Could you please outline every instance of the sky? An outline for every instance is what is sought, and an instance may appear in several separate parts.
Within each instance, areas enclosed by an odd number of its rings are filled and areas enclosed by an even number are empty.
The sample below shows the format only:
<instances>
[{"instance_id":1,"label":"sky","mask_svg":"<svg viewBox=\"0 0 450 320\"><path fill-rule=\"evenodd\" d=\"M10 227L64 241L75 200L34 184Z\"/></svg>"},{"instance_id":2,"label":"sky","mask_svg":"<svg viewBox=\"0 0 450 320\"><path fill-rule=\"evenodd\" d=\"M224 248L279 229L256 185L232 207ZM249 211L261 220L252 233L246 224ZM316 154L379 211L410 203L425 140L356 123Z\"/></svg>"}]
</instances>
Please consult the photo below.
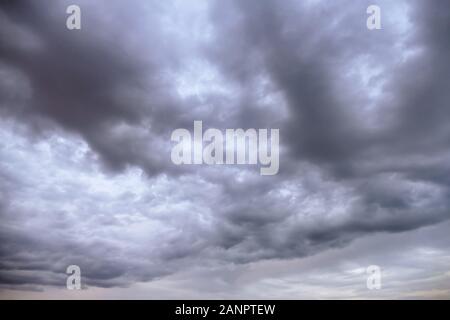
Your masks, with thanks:
<instances>
[{"instance_id":1,"label":"sky","mask_svg":"<svg viewBox=\"0 0 450 320\"><path fill-rule=\"evenodd\" d=\"M3 0L0 7L0 299L12 299L450 299L450 89L450 1L404 0L330 1L318 0L209 0L131 1L109 0L43 1ZM171 160L171 133L178 128L192 129L195 120L202 120L204 129L280 129L279 172L266 177L253 165L175 165ZM67 266L80 266L82 290L66 290ZM81 8L81 30L68 30L66 8L73 3ZM380 6L382 29L370 31L366 25L368 5ZM366 284L368 266L380 266L382 287L371 291Z\"/></svg>"}]
</instances>

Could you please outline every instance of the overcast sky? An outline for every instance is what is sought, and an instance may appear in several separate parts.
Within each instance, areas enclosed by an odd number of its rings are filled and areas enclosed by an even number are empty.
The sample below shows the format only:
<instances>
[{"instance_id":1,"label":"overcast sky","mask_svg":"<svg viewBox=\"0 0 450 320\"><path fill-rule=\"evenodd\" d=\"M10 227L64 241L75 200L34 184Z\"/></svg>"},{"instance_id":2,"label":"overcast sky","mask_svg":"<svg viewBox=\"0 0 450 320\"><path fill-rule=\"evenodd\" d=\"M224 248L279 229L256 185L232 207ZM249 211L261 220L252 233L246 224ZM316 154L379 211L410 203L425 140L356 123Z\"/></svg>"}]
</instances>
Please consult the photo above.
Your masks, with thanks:
<instances>
[{"instance_id":1,"label":"overcast sky","mask_svg":"<svg viewBox=\"0 0 450 320\"><path fill-rule=\"evenodd\" d=\"M0 12L0 298L313 298L450 298L450 1L404 0L390 1L260 0L124 1L116 0L36 1L2 0ZM171 131L182 127L192 131L194 120L203 120L203 128L276 128L280 130L280 167L278 175L261 176L257 167L242 165L174 165L171 161ZM70 264L81 267L83 291L67 291L65 270ZM66 7L77 3L81 9L81 30L66 29ZM382 271L382 289L368 291L366 267L378 264ZM373 3L381 7L382 30L368 30L366 8Z\"/></svg>"}]
</instances>

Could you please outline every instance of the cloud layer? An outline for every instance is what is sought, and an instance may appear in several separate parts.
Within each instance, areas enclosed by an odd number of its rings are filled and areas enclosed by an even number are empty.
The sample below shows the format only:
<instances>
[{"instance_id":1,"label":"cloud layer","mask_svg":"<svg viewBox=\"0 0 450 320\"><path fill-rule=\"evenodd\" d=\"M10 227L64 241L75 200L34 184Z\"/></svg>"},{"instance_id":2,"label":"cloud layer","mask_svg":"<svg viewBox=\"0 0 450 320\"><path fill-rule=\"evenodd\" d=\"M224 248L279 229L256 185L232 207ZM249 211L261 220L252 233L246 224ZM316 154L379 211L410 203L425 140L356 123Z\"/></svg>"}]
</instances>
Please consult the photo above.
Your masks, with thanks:
<instances>
[{"instance_id":1,"label":"cloud layer","mask_svg":"<svg viewBox=\"0 0 450 320\"><path fill-rule=\"evenodd\" d=\"M280 277L265 298L286 296L288 283L304 282L315 297L333 297L346 284L334 279L338 273L360 272L370 249L376 264L392 265L391 281L410 281L415 276L427 283L416 287L416 297L441 297L449 291L438 282L449 277L445 269L449 252L441 237L420 230L424 227L443 235L448 229L450 198L449 108L450 50L450 4L442 2L432 5L426 1L375 1L382 9L382 30L369 31L366 27L366 8L374 1L339 1L332 4L322 1L137 1L129 5L119 1L78 1L82 11L82 30L69 31L65 27L67 1L3 1L0 7L0 152L0 284L5 293L17 289L32 291L65 286L65 268L73 263L80 266L85 286L105 288L133 287L143 283L161 283L173 298L194 280L217 282L217 297L240 297L234 277L255 265L260 269L312 264L299 275ZM192 129L193 120L201 120L207 128L280 128L280 174L271 177L259 175L257 168L245 166L175 166L170 162L171 132L178 128ZM275 276L262 271L257 283L250 281L244 296L248 297ZM395 246L383 255L376 245L390 241L410 241L411 246ZM408 284L384 291L386 297L407 297ZM342 297L367 296L360 289L348 289ZM408 275L412 263L419 265L422 271ZM194 298L202 287L200 283L188 294ZM417 256L413 259L398 252L406 249ZM334 261L338 267L332 271L323 266ZM169 284L175 278L179 285Z\"/></svg>"}]
</instances>

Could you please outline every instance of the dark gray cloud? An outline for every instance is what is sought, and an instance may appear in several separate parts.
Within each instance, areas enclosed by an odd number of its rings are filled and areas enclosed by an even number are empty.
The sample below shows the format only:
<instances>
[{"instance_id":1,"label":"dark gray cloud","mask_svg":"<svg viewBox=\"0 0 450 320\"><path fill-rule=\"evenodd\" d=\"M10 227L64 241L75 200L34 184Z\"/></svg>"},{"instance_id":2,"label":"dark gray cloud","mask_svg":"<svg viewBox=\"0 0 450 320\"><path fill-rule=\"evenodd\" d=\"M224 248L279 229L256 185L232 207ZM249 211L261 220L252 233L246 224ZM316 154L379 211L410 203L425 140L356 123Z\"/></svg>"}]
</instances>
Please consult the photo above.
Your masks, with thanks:
<instances>
[{"instance_id":1,"label":"dark gray cloud","mask_svg":"<svg viewBox=\"0 0 450 320\"><path fill-rule=\"evenodd\" d=\"M138 18L141 10L155 9L149 18L156 19L157 15L165 10L162 6L154 5L146 9L144 3L124 10L124 4L118 1L98 5L85 3L83 14L84 28L76 32L69 32L65 27L67 1L34 3L27 1L5 2L2 12L3 19L1 54L2 62L14 72L25 76L27 85L32 89L26 102L20 101L23 97L16 98L26 106L20 107L19 103L6 95L1 107L9 114L14 113L24 121L29 121L39 132L54 124L81 135L112 169L123 169L126 164L142 166L151 175L167 167L158 157L142 150L159 148L152 143L161 134L169 134L172 122L176 124L178 111L174 91L163 80L164 73L177 64L178 49L164 43L164 35L157 31L145 35L147 43L137 43L130 34L142 41L146 30L155 30L158 26ZM142 137L141 130L145 135L146 142ZM123 128L118 134L116 128ZM125 24L129 30L123 30Z\"/></svg>"},{"instance_id":2,"label":"dark gray cloud","mask_svg":"<svg viewBox=\"0 0 450 320\"><path fill-rule=\"evenodd\" d=\"M450 5L443 2L432 6L427 1L374 1L382 7L383 30L369 31L366 27L366 7L373 2L269 1L216 1L205 3L133 1L132 5L117 1L82 1L82 30L68 31L65 27L67 1L54 2L4 1L0 7L0 110L1 120L0 143L0 282L4 289L40 290L46 286L65 286L65 268L72 264L80 265L85 283L90 287L122 287L172 276L200 266L212 270L273 260L308 259L329 249L344 250L355 240L375 234L408 233L426 226L441 224L450 217L448 104ZM205 127L228 128L280 128L281 138L280 174L272 177L261 176L252 168L238 166L177 168L170 163L170 132L179 127L191 129L194 120L203 120Z\"/></svg>"},{"instance_id":3,"label":"dark gray cloud","mask_svg":"<svg viewBox=\"0 0 450 320\"><path fill-rule=\"evenodd\" d=\"M375 231L403 231L434 223L448 218L448 184L442 183L446 178L435 176L433 172L447 172L448 161L446 118L432 115L426 117L429 103L434 105L430 108L444 111L448 98L444 89L449 65L443 56L448 32L448 17L435 12L421 1L411 4L410 11L414 32L404 36L388 18L382 33L375 33L364 28L366 16L360 14L372 2L361 2L352 5L344 1L333 4L312 6L293 3L285 6L269 1L259 3L235 1L231 4L219 4L214 11L214 18L220 20L217 46L212 49L211 59L219 61L223 69L233 80L247 84L266 71L284 96L289 107L289 118L282 128L290 157L281 166L291 174L298 168L293 163L308 162L317 164L329 174L327 178L332 179L357 191L359 199L351 209L351 218L329 227L322 226L317 230L292 232L292 243L300 255L304 250L302 243L343 243L357 235ZM371 110L362 103L369 104L369 98L359 98L361 85L346 76L362 58L373 67L382 66L383 94ZM255 231L264 223L260 232L262 247L273 249L276 256L290 247L286 244L265 246L275 215L265 218L259 210L267 205L256 208L253 221L249 221L248 191L243 206L237 209L237 219L233 213L231 222L239 225L247 221L256 223ZM418 201L406 184L434 183L441 194L436 207L416 208ZM404 51L422 48L423 52L405 61L402 56L393 59L392 55L399 54L393 48L402 42L406 42ZM430 72L419 82L413 74L420 74L424 63ZM383 17L396 13L388 7ZM428 173L428 177L418 178L419 172ZM316 21L323 16L328 17L319 25ZM248 237L247 229L243 228L243 239ZM424 38L423 32L418 30L434 33ZM419 123L426 131L413 127ZM423 197L433 196L424 190ZM367 123L366 119L374 120L375 124ZM404 84L410 84L412 88L404 88ZM280 213L280 221L287 217Z\"/></svg>"}]
</instances>

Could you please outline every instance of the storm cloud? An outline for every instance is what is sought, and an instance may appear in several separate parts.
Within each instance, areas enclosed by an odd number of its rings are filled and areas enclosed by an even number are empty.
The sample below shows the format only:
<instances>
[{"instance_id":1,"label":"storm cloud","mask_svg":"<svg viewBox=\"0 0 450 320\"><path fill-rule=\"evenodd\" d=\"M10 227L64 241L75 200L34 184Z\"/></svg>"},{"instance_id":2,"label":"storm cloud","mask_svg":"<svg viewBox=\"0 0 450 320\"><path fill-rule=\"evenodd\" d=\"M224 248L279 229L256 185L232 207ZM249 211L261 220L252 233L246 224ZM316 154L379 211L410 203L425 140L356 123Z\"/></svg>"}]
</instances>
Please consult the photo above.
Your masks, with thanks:
<instances>
[{"instance_id":1,"label":"storm cloud","mask_svg":"<svg viewBox=\"0 0 450 320\"><path fill-rule=\"evenodd\" d=\"M450 78L450 3L442 1L432 4L426 1L306 1L138 1L77 1L82 13L82 30L67 30L65 10L73 1L2 1L0 9L0 285L6 298L16 292L48 292L65 286L67 265L80 265L85 290L124 290L142 284L158 284L166 297L202 296L197 292L205 289L207 279L217 285L215 297L288 297L289 287L303 282L314 297L332 297L354 282L336 280L337 274L360 275L366 263L392 266L392 284L418 277L422 285L414 285L415 295L407 296L408 283L386 289L384 297L443 297L450 291L440 282L448 278L448 247L444 241L450 215L450 115L448 82ZM194 120L202 120L206 128L280 128L280 174L264 177L252 166L175 166L170 159L172 130L191 127ZM367 7L375 3L382 8L382 30L366 29ZM255 288L268 287L266 281L277 277L266 269L274 267L283 272L265 296L260 296ZM343 291L341 298L367 296L358 288ZM421 272L408 273L411 264L417 264ZM400 240L387 252L380 249ZM303 271L294 275L292 269L298 265ZM157 289L147 288L152 298ZM251 277L253 266L260 273ZM408 257L402 250L416 254ZM336 264L333 270L324 265Z\"/></svg>"}]
</instances>

